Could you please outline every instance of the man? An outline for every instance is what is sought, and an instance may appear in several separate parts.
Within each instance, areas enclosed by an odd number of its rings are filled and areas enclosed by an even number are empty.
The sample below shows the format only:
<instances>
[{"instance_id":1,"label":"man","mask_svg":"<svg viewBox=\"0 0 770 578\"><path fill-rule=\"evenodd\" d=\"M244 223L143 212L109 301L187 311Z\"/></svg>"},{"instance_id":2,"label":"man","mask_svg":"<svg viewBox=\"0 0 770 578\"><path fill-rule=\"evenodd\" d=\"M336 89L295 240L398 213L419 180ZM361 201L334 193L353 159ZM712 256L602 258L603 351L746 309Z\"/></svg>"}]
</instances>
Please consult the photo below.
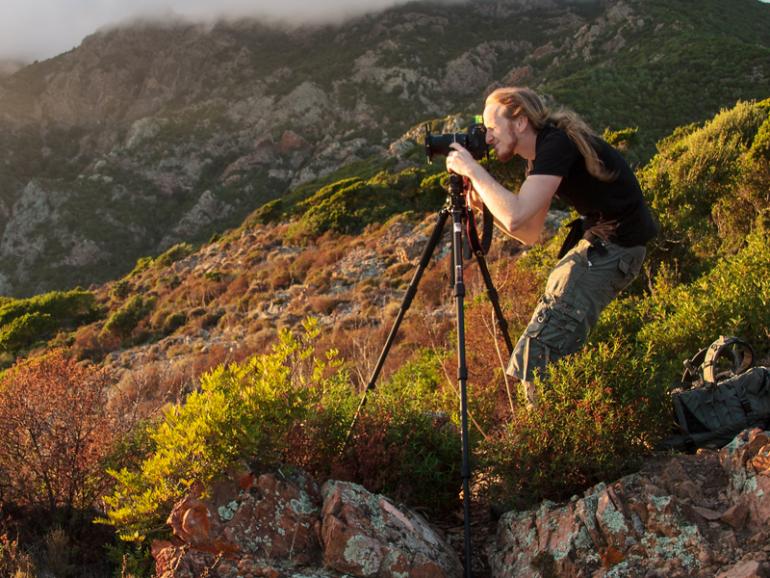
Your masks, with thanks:
<instances>
[{"instance_id":1,"label":"man","mask_svg":"<svg viewBox=\"0 0 770 578\"><path fill-rule=\"evenodd\" d=\"M575 208L582 218L574 223L560 254L561 259L549 276L545 290L525 331L517 343L506 372L521 380L528 406L536 405L538 396L533 384L535 373L542 375L548 363L576 351L582 346L604 307L639 274L646 251L645 244L657 234L657 227L633 172L619 153L599 137L573 112L548 110L539 95L529 88L498 88L487 97L483 116L487 142L503 163L518 155L528 161L527 176L518 193L514 194L499 183L459 144L453 144L446 161L447 170L468 178L472 185L470 204L478 209L481 202L487 206L499 227L527 245L538 241L553 197L557 196Z\"/></svg>"}]
</instances>

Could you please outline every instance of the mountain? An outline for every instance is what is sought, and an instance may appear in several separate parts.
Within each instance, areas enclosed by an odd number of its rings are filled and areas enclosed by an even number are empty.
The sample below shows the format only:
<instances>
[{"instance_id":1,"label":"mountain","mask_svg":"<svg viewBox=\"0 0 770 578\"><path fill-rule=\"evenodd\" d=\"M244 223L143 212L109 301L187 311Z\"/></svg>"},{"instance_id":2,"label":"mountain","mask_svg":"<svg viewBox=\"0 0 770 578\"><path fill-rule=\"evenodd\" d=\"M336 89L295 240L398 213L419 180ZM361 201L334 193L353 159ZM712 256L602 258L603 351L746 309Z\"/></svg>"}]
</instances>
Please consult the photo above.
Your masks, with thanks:
<instances>
[{"instance_id":1,"label":"mountain","mask_svg":"<svg viewBox=\"0 0 770 578\"><path fill-rule=\"evenodd\" d=\"M582 113L598 129L638 126L637 147L630 155L640 162L649 158L658 139L680 124L703 120L737 100L766 97L770 80L770 6L751 0L733 2L728 10L715 0L694 4L681 0L498 0L456 4L412 3L334 26L281 28L254 21L224 22L213 25L143 23L96 33L66 54L27 66L0 81L0 294L19 296L105 281L127 273L141 256L157 255L180 242L199 243L237 224L254 209L353 162L379 163L403 151L390 145L422 122L460 114L460 124L444 124L454 131L480 110L484 93L497 84L529 84ZM414 155L398 162L423 162Z\"/></svg>"},{"instance_id":2,"label":"mountain","mask_svg":"<svg viewBox=\"0 0 770 578\"><path fill-rule=\"evenodd\" d=\"M25 66L25 64L19 61L14 60L0 59L0 79L11 75L15 73Z\"/></svg>"}]
</instances>

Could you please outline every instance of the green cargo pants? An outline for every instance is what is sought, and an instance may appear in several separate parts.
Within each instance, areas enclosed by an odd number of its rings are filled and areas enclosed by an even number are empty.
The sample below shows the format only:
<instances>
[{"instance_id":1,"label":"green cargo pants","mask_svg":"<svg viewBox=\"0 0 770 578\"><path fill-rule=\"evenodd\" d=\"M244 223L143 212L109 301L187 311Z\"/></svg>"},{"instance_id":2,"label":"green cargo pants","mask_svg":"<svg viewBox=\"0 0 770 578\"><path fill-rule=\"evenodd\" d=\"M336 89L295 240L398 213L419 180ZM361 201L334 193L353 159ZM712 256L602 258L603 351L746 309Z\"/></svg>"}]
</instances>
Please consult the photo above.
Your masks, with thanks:
<instances>
[{"instance_id":1,"label":"green cargo pants","mask_svg":"<svg viewBox=\"0 0 770 578\"><path fill-rule=\"evenodd\" d=\"M578 350L586 341L589 331L596 323L601 312L619 292L629 285L639 273L646 253L645 246L624 247L611 243L606 243L603 250L595 248L586 240L582 240L561 259L549 276L545 290L524 333L516 344L506 372L524 382L531 382L536 372L542 374L548 363Z\"/></svg>"}]
</instances>

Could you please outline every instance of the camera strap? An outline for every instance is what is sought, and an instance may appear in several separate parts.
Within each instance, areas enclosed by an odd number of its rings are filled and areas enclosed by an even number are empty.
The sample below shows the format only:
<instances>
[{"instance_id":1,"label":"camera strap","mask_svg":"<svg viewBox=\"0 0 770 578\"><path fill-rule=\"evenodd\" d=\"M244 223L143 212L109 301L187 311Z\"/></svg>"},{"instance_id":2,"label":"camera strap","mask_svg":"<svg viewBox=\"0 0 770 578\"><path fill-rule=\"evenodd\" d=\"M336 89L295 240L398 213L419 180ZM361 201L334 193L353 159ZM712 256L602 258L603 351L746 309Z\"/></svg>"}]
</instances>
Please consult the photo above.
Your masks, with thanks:
<instances>
[{"instance_id":1,"label":"camera strap","mask_svg":"<svg viewBox=\"0 0 770 578\"><path fill-rule=\"evenodd\" d=\"M491 213L487 207L483 204L482 229L482 236L480 240L476 226L473 211L468 208L467 231L467 236L473 252L478 254L479 252L483 255L487 254L491 245L493 230L493 219Z\"/></svg>"}]
</instances>

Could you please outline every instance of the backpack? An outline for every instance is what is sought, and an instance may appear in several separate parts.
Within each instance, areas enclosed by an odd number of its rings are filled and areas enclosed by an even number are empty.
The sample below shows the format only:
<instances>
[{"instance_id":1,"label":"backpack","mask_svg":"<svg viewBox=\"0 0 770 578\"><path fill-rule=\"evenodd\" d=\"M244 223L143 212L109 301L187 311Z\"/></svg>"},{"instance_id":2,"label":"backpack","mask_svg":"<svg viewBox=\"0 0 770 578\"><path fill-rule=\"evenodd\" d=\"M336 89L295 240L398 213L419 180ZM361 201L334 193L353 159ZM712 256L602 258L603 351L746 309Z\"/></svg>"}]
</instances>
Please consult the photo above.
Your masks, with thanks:
<instances>
[{"instance_id":1,"label":"backpack","mask_svg":"<svg viewBox=\"0 0 770 578\"><path fill-rule=\"evenodd\" d=\"M753 367L753 351L747 343L735 337L721 336L715 342L684 362L685 368L681 382L670 391L670 395L674 418L675 433L663 442L662 449L674 449L684 451L693 451L698 447L719 448L729 443L739 432L752 427L767 427L770 422L770 369L763 367Z\"/></svg>"}]
</instances>

